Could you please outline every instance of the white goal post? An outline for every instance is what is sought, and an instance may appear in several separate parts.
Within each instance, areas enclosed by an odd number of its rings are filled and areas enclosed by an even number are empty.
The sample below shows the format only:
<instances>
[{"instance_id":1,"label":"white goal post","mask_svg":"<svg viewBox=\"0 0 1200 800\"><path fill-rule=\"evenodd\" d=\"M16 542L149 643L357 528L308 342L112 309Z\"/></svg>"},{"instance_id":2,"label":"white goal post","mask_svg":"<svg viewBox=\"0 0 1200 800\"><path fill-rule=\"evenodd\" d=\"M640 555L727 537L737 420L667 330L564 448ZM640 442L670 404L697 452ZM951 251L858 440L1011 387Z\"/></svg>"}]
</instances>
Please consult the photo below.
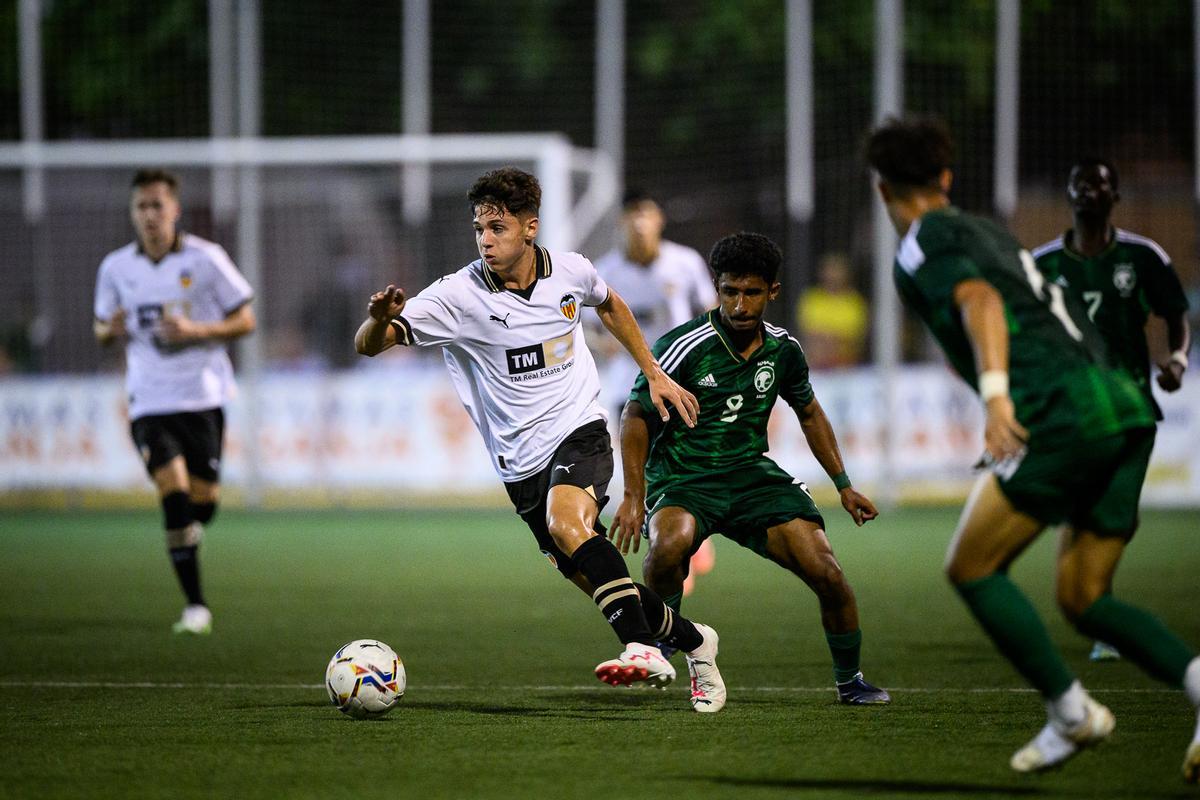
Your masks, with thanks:
<instances>
[{"instance_id":1,"label":"white goal post","mask_svg":"<svg viewBox=\"0 0 1200 800\"><path fill-rule=\"evenodd\" d=\"M617 205L620 185L612 159L603 151L576 147L561 133L517 133L509 134L471 134L205 138L89 141L30 141L0 145L0 168L23 171L25 217L36 223L45 215L44 173L56 169L96 169L157 166L211 168L215 177L225 168L238 168L233 195L237 236L236 262L252 286L262 286L263 190L259 168L287 166L318 167L376 165L426 168L439 164L477 164L486 169L510 163L530 164L542 187L540 241L551 249L578 250ZM243 399L251 423L257 418L254 384L264 365L265 343L260 335L238 340L239 365L249 385ZM247 452L246 494L252 503L260 491L256 452ZM256 303L261 317L266 296L259 292ZM256 449L252 438L247 450Z\"/></svg>"}]
</instances>

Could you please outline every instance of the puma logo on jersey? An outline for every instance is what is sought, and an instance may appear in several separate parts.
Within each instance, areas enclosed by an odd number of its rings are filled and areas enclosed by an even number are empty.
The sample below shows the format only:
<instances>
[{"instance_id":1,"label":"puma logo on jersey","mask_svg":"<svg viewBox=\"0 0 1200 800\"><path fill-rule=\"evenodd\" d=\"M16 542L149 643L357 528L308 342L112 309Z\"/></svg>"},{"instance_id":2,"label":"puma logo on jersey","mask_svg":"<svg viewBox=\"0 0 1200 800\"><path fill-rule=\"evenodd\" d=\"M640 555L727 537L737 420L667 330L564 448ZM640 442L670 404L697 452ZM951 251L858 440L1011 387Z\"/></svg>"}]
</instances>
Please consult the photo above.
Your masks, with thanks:
<instances>
[{"instance_id":1,"label":"puma logo on jersey","mask_svg":"<svg viewBox=\"0 0 1200 800\"><path fill-rule=\"evenodd\" d=\"M489 315L489 320L494 321L502 325L507 329L510 329L507 320L511 313L507 314L502 318L495 315Z\"/></svg>"},{"instance_id":2,"label":"puma logo on jersey","mask_svg":"<svg viewBox=\"0 0 1200 800\"><path fill-rule=\"evenodd\" d=\"M708 388L716 388L718 384L712 373L708 373L706 376L698 381L698 386Z\"/></svg>"},{"instance_id":3,"label":"puma logo on jersey","mask_svg":"<svg viewBox=\"0 0 1200 800\"><path fill-rule=\"evenodd\" d=\"M576 464L572 463L571 465L556 465L552 471L561 469L565 471L569 476L570 472L570 469Z\"/></svg>"}]
</instances>

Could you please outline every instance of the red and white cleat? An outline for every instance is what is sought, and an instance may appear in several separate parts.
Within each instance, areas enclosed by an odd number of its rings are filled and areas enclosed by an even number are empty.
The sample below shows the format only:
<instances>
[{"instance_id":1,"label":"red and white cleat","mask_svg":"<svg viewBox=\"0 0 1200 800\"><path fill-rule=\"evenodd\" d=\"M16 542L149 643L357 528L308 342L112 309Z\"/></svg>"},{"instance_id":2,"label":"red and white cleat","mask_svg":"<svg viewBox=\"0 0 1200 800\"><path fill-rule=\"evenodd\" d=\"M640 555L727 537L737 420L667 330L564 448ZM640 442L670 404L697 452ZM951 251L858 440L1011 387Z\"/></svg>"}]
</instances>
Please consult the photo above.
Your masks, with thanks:
<instances>
[{"instance_id":1,"label":"red and white cleat","mask_svg":"<svg viewBox=\"0 0 1200 800\"><path fill-rule=\"evenodd\" d=\"M674 679L676 674L674 668L657 647L638 643L629 643L624 651L615 659L603 662L594 669L598 679L613 686L631 686L637 683L643 683L664 690Z\"/></svg>"}]
</instances>

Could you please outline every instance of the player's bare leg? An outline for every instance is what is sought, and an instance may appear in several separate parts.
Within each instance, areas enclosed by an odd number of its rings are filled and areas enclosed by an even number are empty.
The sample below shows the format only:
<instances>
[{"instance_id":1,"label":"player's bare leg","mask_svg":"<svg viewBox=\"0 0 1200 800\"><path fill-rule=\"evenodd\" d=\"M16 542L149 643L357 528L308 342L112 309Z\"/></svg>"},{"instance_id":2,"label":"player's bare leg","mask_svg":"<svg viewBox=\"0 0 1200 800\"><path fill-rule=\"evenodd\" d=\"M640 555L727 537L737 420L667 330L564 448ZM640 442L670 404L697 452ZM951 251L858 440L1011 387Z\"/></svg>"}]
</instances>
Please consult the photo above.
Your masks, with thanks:
<instances>
[{"instance_id":1,"label":"player's bare leg","mask_svg":"<svg viewBox=\"0 0 1200 800\"><path fill-rule=\"evenodd\" d=\"M862 637L856 599L824 531L817 523L801 519L794 519L767 530L767 556L776 563L801 578L818 598L822 623L833 660L834 676L840 702L853 705L876 705L890 703L890 697L887 692L866 682L859 668Z\"/></svg>"},{"instance_id":2,"label":"player's bare leg","mask_svg":"<svg viewBox=\"0 0 1200 800\"><path fill-rule=\"evenodd\" d=\"M1083 689L1061 657L1030 601L1007 576L1007 569L1045 527L1041 522L1016 510L1002 493L994 474L981 475L967 501L946 558L946 573L976 618L1000 651L1027 681L1042 693L1049 721L1039 734L1012 757L1010 767L1021 772L1037 771L1061 764L1083 747L1100 742L1110 734L1115 723L1111 711L1093 700Z\"/></svg>"},{"instance_id":3,"label":"player's bare leg","mask_svg":"<svg viewBox=\"0 0 1200 800\"><path fill-rule=\"evenodd\" d=\"M625 647L620 656L597 666L595 671L598 678L613 685L631 685L638 682L664 688L674 680L675 672L668 660L664 658L656 645L637 589L620 554L609 540L595 532L594 527L599 511L597 499L592 491L569 485L551 486L547 500L547 527L558 548L571 557L589 586L594 587L591 596Z\"/></svg>"},{"instance_id":4,"label":"player's bare leg","mask_svg":"<svg viewBox=\"0 0 1200 800\"><path fill-rule=\"evenodd\" d=\"M1057 564L1057 599L1062 612L1082 633L1114 644L1148 674L1173 686L1183 686L1197 711L1197 728L1185 756L1183 771L1188 782L1200 782L1200 660L1195 650L1150 613L1115 598L1111 592L1113 576L1127 543L1124 537L1067 528L1062 533Z\"/></svg>"},{"instance_id":5,"label":"player's bare leg","mask_svg":"<svg viewBox=\"0 0 1200 800\"><path fill-rule=\"evenodd\" d=\"M689 556L695 539L697 527L695 518L683 508L671 506L658 510L650 520L650 543L643 564L643 576L650 589L662 597L669 614L677 614L680 607ZM696 628L703 638L698 642L666 642L684 650L691 683L691 702L696 711L706 713L719 711L725 704L727 696L725 684L716 664L719 641L716 631L708 626L697 624Z\"/></svg>"},{"instance_id":6,"label":"player's bare leg","mask_svg":"<svg viewBox=\"0 0 1200 800\"><path fill-rule=\"evenodd\" d=\"M697 524L693 515L681 507L671 506L657 510L649 522L649 546L643 562L643 577L648 586L660 595L669 606L678 611L680 607L687 565L697 532Z\"/></svg>"},{"instance_id":7,"label":"player's bare leg","mask_svg":"<svg viewBox=\"0 0 1200 800\"><path fill-rule=\"evenodd\" d=\"M191 500L192 482L188 474L184 457L180 454L155 470L153 476L164 512L167 548L180 585L188 601L180 618L173 628L176 633L205 634L211 632L212 618L204 600L200 585L198 561L198 549L204 527L194 519Z\"/></svg>"},{"instance_id":8,"label":"player's bare leg","mask_svg":"<svg viewBox=\"0 0 1200 800\"><path fill-rule=\"evenodd\" d=\"M697 578L712 571L715 564L715 549L712 538L706 538L697 549L689 561L688 573L684 580L682 591L684 597L690 596L694 590Z\"/></svg>"}]
</instances>

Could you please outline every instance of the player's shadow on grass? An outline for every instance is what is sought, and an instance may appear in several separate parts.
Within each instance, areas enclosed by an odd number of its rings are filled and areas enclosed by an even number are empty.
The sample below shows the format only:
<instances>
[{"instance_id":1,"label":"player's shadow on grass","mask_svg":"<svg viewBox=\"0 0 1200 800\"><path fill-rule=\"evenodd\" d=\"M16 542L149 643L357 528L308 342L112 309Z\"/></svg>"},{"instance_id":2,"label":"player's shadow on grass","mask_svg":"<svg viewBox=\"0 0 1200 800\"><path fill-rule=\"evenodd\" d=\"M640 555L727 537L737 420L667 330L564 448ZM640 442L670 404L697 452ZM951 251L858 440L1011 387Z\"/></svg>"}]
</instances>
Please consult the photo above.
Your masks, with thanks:
<instances>
[{"instance_id":1,"label":"player's shadow on grass","mask_svg":"<svg viewBox=\"0 0 1200 800\"><path fill-rule=\"evenodd\" d=\"M1035 796L1045 793L1039 787L951 782L946 783L914 780L824 779L767 779L720 777L710 777L708 781L717 784L741 787L754 787L796 790L831 791L843 792L853 796L901 793L956 796L973 795Z\"/></svg>"},{"instance_id":2,"label":"player's shadow on grass","mask_svg":"<svg viewBox=\"0 0 1200 800\"><path fill-rule=\"evenodd\" d=\"M413 708L425 711L470 713L487 716L504 716L534 718L578 719L591 721L632 722L644 721L644 709L647 703L637 702L605 703L596 701L596 697L589 697L584 700L564 703L560 700L541 705L506 705L484 702L459 701L423 702L411 704ZM628 711L638 712L633 714Z\"/></svg>"}]
</instances>

